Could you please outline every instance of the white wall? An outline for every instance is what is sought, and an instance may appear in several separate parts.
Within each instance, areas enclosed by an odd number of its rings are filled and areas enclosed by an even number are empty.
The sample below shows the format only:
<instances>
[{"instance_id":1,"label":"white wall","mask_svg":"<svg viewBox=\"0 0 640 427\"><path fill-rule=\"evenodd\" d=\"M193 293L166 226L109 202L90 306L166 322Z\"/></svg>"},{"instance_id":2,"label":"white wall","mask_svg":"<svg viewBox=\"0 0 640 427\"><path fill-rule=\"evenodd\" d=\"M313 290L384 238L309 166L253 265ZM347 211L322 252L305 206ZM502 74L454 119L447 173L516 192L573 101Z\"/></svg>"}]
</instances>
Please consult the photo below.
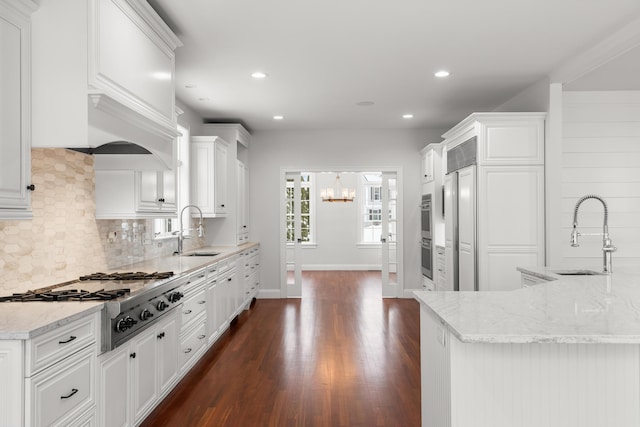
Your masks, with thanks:
<instances>
[{"instance_id":1,"label":"white wall","mask_svg":"<svg viewBox=\"0 0 640 427\"><path fill-rule=\"evenodd\" d=\"M496 112L546 112L549 105L549 86L550 82L548 78L544 78L523 90L493 110Z\"/></svg>"},{"instance_id":2,"label":"white wall","mask_svg":"<svg viewBox=\"0 0 640 427\"><path fill-rule=\"evenodd\" d=\"M401 167L403 172L404 191L404 233L403 240L405 289L421 287L419 242L420 236L420 212L418 206L420 202L420 163L419 150L428 143L440 141L443 130L336 130L318 131L258 131L253 134L250 152L250 177L251 211L250 216L251 240L261 242L261 279L263 290L280 290L279 263L280 250L279 245L280 234L279 180L281 168L316 169L334 170L356 168L375 170L392 167Z\"/></svg>"},{"instance_id":3,"label":"white wall","mask_svg":"<svg viewBox=\"0 0 640 427\"><path fill-rule=\"evenodd\" d=\"M609 229L612 241L619 250L613 254L614 270L618 266L637 266L640 253L640 91L629 91L603 92L563 92L562 185L562 196L561 229L553 233L552 238L562 240L562 264L571 267L588 267L598 270L602 269L602 239L598 236L585 236L580 238L580 248L570 247L569 242L575 203L581 196L594 193L603 197L609 205ZM602 232L603 208L597 200L587 200L581 206L578 218L578 232L593 233Z\"/></svg>"},{"instance_id":4,"label":"white wall","mask_svg":"<svg viewBox=\"0 0 640 427\"><path fill-rule=\"evenodd\" d=\"M359 246L358 217L361 211L359 197L353 202L340 202L332 203L322 202L320 198L320 189L335 186L335 173L315 173L315 185L316 189L315 200L315 245L303 248L301 252L301 262L303 270L380 270L381 250L379 245L365 247ZM357 189L360 175L359 173L341 173L341 182L343 186L352 189ZM293 255L293 247L288 252L288 257Z\"/></svg>"}]
</instances>

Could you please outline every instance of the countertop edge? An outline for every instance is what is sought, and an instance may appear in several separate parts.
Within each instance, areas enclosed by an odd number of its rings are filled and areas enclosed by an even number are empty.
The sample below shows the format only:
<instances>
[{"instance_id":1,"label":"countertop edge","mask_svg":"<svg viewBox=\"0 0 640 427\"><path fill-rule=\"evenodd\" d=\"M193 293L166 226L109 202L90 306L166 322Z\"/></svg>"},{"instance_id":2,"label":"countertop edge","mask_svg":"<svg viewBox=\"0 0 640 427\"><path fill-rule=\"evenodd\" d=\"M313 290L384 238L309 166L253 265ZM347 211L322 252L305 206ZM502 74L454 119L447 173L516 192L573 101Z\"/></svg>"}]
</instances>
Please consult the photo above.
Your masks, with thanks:
<instances>
[{"instance_id":1,"label":"countertop edge","mask_svg":"<svg viewBox=\"0 0 640 427\"><path fill-rule=\"evenodd\" d=\"M50 322L32 329L22 331L0 332L0 340L28 340L46 333L59 327L100 311L103 309L104 303L102 302L82 302L82 307L73 313L54 320ZM18 302L16 303L6 303L9 304L28 304L33 306L34 303L30 302ZM53 303L43 303L47 304L48 310L52 309L51 304ZM66 302L60 302L59 304L69 304Z\"/></svg>"}]
</instances>

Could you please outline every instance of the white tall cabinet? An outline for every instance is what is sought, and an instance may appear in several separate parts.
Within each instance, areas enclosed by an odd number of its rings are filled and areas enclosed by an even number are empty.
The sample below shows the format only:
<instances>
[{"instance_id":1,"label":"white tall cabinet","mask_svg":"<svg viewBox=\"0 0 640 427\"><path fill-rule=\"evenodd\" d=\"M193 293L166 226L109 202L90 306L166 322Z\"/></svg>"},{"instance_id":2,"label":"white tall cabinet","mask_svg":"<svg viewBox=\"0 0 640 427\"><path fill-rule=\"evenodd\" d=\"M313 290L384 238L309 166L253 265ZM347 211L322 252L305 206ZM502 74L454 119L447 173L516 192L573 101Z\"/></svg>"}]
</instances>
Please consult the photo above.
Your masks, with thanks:
<instances>
[{"instance_id":1,"label":"white tall cabinet","mask_svg":"<svg viewBox=\"0 0 640 427\"><path fill-rule=\"evenodd\" d=\"M31 217L30 206L30 198L31 152L31 97L30 93L31 43L31 28L30 15L37 7L37 3L27 0L0 0L0 76L0 149L0 219L25 219Z\"/></svg>"},{"instance_id":2,"label":"white tall cabinet","mask_svg":"<svg viewBox=\"0 0 640 427\"><path fill-rule=\"evenodd\" d=\"M192 136L191 141L191 201L201 209L204 217L223 217L227 215L229 207L228 196L228 150L229 144L221 138L214 136Z\"/></svg>"},{"instance_id":3,"label":"white tall cabinet","mask_svg":"<svg viewBox=\"0 0 640 427\"><path fill-rule=\"evenodd\" d=\"M468 169L460 170L459 196L461 205L458 226L460 233L460 278L469 281L475 278L481 291L510 290L519 288L520 278L516 267L522 265L543 266L545 261L544 239L544 113L474 113L444 135L444 166L447 173L447 152L473 137L477 138L477 165ZM447 272L454 271L453 258L454 244L451 231L455 226L451 206L452 189L450 176L445 176L445 248ZM473 257L476 262L475 272L462 266L463 257ZM447 287L453 289L453 274L447 274ZM476 240L475 245L471 244L473 235ZM463 193L470 193L466 200ZM468 191L462 191L465 184Z\"/></svg>"}]
</instances>

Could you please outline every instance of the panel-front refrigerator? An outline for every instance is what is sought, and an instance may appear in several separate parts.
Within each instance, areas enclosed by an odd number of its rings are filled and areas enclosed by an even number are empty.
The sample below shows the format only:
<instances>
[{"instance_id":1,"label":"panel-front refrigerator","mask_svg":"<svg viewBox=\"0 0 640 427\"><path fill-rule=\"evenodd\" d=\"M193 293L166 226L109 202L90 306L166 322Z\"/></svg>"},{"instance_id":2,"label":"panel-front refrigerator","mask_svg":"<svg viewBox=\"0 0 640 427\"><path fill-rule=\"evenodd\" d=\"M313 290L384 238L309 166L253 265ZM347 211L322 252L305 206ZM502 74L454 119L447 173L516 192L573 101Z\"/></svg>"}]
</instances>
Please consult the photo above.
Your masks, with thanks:
<instances>
[{"instance_id":1,"label":"panel-front refrigerator","mask_svg":"<svg viewBox=\"0 0 640 427\"><path fill-rule=\"evenodd\" d=\"M460 291L478 291L477 250L477 229L476 225L477 211L477 194L475 157L476 141L474 137L472 139L449 151L447 161L447 173L444 180L445 231L445 247L447 263L447 276L447 290Z\"/></svg>"}]
</instances>

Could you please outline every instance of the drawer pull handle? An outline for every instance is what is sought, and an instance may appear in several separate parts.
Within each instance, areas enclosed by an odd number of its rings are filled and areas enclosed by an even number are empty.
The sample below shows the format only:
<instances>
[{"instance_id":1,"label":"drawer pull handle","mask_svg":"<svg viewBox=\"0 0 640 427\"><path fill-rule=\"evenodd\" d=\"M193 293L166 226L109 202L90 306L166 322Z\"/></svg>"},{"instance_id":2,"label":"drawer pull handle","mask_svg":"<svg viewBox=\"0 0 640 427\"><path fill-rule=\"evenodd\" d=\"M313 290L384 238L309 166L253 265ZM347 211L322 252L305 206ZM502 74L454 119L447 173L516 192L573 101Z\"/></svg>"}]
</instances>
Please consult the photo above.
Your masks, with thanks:
<instances>
[{"instance_id":1,"label":"drawer pull handle","mask_svg":"<svg viewBox=\"0 0 640 427\"><path fill-rule=\"evenodd\" d=\"M59 341L59 344L65 344L75 340L78 337L74 336L70 336L68 340L64 341Z\"/></svg>"},{"instance_id":2,"label":"drawer pull handle","mask_svg":"<svg viewBox=\"0 0 640 427\"><path fill-rule=\"evenodd\" d=\"M227 281L232 281L232 278L228 278Z\"/></svg>"},{"instance_id":3,"label":"drawer pull handle","mask_svg":"<svg viewBox=\"0 0 640 427\"><path fill-rule=\"evenodd\" d=\"M199 301L198 304L205 304L206 302L204 299L203 301Z\"/></svg>"},{"instance_id":4,"label":"drawer pull handle","mask_svg":"<svg viewBox=\"0 0 640 427\"><path fill-rule=\"evenodd\" d=\"M200 335L196 338L200 339L204 339L206 336L207 335Z\"/></svg>"},{"instance_id":5,"label":"drawer pull handle","mask_svg":"<svg viewBox=\"0 0 640 427\"><path fill-rule=\"evenodd\" d=\"M67 399L71 397L76 394L79 390L74 388L73 388L70 394L69 394L65 396L61 396L61 399Z\"/></svg>"},{"instance_id":6,"label":"drawer pull handle","mask_svg":"<svg viewBox=\"0 0 640 427\"><path fill-rule=\"evenodd\" d=\"M165 334L165 332L161 332L161 333L157 335L157 338L160 339L164 338Z\"/></svg>"},{"instance_id":7,"label":"drawer pull handle","mask_svg":"<svg viewBox=\"0 0 640 427\"><path fill-rule=\"evenodd\" d=\"M134 352L130 354L130 358L135 359L136 357L136 353Z\"/></svg>"},{"instance_id":8,"label":"drawer pull handle","mask_svg":"<svg viewBox=\"0 0 640 427\"><path fill-rule=\"evenodd\" d=\"M203 274L197 277L200 279L205 277L205 274Z\"/></svg>"},{"instance_id":9,"label":"drawer pull handle","mask_svg":"<svg viewBox=\"0 0 640 427\"><path fill-rule=\"evenodd\" d=\"M191 313L193 311L191 310L187 310L183 312L183 314L187 315Z\"/></svg>"},{"instance_id":10,"label":"drawer pull handle","mask_svg":"<svg viewBox=\"0 0 640 427\"><path fill-rule=\"evenodd\" d=\"M188 348L184 350L184 353L187 354L191 352L193 350L190 348Z\"/></svg>"}]
</instances>

